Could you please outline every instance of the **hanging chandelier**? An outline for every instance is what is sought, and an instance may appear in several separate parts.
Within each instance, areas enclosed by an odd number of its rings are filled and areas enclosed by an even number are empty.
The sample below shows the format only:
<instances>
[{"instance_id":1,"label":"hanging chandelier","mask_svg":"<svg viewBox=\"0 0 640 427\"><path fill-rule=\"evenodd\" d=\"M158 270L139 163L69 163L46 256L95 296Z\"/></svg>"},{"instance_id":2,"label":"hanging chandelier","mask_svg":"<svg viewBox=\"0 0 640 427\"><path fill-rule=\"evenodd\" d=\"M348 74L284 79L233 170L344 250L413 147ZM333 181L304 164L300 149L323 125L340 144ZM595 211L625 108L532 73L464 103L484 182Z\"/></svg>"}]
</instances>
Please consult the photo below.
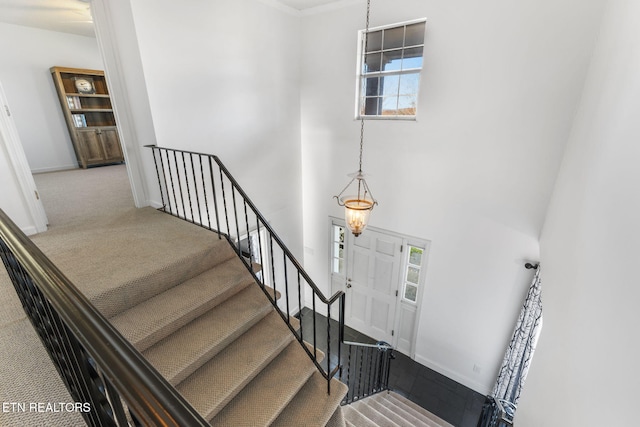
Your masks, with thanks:
<instances>
[{"instance_id":1,"label":"hanging chandelier","mask_svg":"<svg viewBox=\"0 0 640 427\"><path fill-rule=\"evenodd\" d=\"M335 197L339 205L345 207L345 216L346 224L349 229L356 237L360 235L367 226L370 214L377 202L373 197L366 182L364 174L362 170L362 163L364 139L364 114L360 113L361 120L359 162L359 167L358 171L348 175L352 179L342 191ZM367 45L369 29L370 0L367 0L366 26L363 38L364 44L362 52L362 67L365 63L364 59L367 51ZM353 185L356 189L355 196L353 193L342 196Z\"/></svg>"}]
</instances>

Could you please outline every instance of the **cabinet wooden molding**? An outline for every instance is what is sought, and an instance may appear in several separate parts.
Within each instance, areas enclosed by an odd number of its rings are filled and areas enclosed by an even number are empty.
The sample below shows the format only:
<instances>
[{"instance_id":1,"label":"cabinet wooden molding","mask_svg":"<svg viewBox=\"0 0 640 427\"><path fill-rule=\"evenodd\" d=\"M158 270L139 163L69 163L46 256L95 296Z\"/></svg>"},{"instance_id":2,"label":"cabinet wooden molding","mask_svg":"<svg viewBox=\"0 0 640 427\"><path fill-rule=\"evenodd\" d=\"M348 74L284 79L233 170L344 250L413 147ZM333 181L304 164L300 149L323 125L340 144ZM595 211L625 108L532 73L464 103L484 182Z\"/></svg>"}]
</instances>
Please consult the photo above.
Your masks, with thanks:
<instances>
[{"instance_id":1,"label":"cabinet wooden molding","mask_svg":"<svg viewBox=\"0 0 640 427\"><path fill-rule=\"evenodd\" d=\"M92 166L123 162L124 158L118 135L115 118L103 70L97 70L70 68L54 66L50 69L70 136L79 164L83 169Z\"/></svg>"}]
</instances>

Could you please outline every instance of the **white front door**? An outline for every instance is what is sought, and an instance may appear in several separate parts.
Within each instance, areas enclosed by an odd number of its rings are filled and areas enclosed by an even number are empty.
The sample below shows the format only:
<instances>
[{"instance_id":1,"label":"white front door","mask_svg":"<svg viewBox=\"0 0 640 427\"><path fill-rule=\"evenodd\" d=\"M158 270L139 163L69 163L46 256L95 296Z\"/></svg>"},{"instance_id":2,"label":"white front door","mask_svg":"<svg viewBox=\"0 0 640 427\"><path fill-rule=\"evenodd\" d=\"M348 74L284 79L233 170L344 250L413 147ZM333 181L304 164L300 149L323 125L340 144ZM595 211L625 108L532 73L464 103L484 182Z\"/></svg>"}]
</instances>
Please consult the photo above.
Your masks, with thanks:
<instances>
[{"instance_id":1,"label":"white front door","mask_svg":"<svg viewBox=\"0 0 640 427\"><path fill-rule=\"evenodd\" d=\"M347 325L377 340L393 343L400 272L402 261L402 238L368 229L356 238L349 233L347 246L348 250L348 262L346 272L346 296L345 321Z\"/></svg>"},{"instance_id":2,"label":"white front door","mask_svg":"<svg viewBox=\"0 0 640 427\"><path fill-rule=\"evenodd\" d=\"M342 290L346 293L345 306L345 324L375 339L387 342L411 358L415 357L415 344L426 272L429 241L369 227L357 238L350 233L342 220L331 218L331 275L331 294ZM338 312L337 308L332 314L337 320Z\"/></svg>"}]
</instances>

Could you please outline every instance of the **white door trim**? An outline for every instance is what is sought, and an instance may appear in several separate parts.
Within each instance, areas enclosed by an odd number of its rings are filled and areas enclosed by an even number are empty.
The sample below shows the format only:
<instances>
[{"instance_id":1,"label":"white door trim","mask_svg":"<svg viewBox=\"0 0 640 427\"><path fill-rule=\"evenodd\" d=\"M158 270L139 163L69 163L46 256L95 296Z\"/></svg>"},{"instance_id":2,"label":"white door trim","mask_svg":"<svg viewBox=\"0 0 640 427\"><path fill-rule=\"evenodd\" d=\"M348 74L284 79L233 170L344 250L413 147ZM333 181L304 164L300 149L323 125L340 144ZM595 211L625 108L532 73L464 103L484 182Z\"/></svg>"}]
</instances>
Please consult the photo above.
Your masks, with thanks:
<instances>
[{"instance_id":1,"label":"white door trim","mask_svg":"<svg viewBox=\"0 0 640 427\"><path fill-rule=\"evenodd\" d=\"M414 320L410 354L406 355L414 359L420 321L423 297L426 292L426 273L430 251L430 241L426 239L411 236L375 227L367 226L371 231L397 237L402 239L403 255L397 284L399 293L403 293L403 276L406 272L408 260L408 245L424 248L424 258L421 267L418 292L415 305L416 309L416 314ZM338 290L346 291L346 278L347 280L346 272L348 268L345 265L345 275L335 276L342 281L340 289L334 287L334 283L337 287L337 280L334 280L334 275L332 268L332 245L330 244L328 248L329 252L328 275L331 294ZM329 242L332 242L332 233L333 225L340 225L344 227L347 233L349 232L343 218L329 216ZM396 301L396 306L394 324L394 330L398 332L401 312L402 296L400 294ZM347 247L349 239L345 238L345 264L349 264L348 256L350 252ZM396 347L399 335L399 332L394 335L392 345Z\"/></svg>"},{"instance_id":2,"label":"white door trim","mask_svg":"<svg viewBox=\"0 0 640 427\"><path fill-rule=\"evenodd\" d=\"M7 100L3 89L0 82L0 106L2 110L0 113L0 131L6 146L9 160L12 165L17 180L21 188L24 200L34 222L35 232L38 233L46 231L48 222L44 208L37 192L37 188L21 142L19 136L15 123L11 115Z\"/></svg>"}]
</instances>

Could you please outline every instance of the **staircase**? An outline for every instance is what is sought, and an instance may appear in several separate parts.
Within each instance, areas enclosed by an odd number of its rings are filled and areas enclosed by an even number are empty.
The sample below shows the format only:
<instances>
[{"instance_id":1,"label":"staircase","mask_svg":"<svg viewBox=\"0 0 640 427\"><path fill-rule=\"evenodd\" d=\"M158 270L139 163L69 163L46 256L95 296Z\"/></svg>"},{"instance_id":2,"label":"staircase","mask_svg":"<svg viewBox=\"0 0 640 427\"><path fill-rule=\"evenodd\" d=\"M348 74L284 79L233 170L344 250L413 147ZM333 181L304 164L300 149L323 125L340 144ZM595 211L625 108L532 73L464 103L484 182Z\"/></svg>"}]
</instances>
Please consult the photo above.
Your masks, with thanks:
<instances>
[{"instance_id":1,"label":"staircase","mask_svg":"<svg viewBox=\"0 0 640 427\"><path fill-rule=\"evenodd\" d=\"M350 405L343 407L343 413L347 427L453 427L453 426L435 415L400 395L390 391L386 391L358 401Z\"/></svg>"},{"instance_id":2,"label":"staircase","mask_svg":"<svg viewBox=\"0 0 640 427\"><path fill-rule=\"evenodd\" d=\"M108 222L108 230L67 230L62 239L34 238L35 242L89 298L120 332L207 421L216 426L344 426L340 404L348 388L334 378L331 383L331 394L327 394L327 381L316 368L302 347L227 241L208 231L150 208L145 208ZM77 254L88 251L102 263L87 267ZM290 321L296 329L299 321L291 317Z\"/></svg>"}]
</instances>

